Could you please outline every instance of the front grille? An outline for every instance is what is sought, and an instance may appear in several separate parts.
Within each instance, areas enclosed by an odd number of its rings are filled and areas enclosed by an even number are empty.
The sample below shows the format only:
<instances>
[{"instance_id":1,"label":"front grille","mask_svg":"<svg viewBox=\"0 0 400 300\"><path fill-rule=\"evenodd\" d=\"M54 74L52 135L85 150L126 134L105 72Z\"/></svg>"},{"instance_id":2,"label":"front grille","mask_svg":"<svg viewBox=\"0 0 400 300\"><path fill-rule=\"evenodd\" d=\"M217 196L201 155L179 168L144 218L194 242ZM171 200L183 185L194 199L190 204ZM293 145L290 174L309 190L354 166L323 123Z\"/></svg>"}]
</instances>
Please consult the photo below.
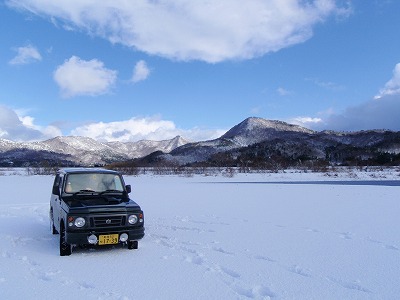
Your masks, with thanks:
<instances>
[{"instance_id":1,"label":"front grille","mask_svg":"<svg viewBox=\"0 0 400 300\"><path fill-rule=\"evenodd\" d=\"M91 219L91 225L94 227L107 227L120 226L125 225L125 217L123 216L97 216L92 218Z\"/></svg>"}]
</instances>

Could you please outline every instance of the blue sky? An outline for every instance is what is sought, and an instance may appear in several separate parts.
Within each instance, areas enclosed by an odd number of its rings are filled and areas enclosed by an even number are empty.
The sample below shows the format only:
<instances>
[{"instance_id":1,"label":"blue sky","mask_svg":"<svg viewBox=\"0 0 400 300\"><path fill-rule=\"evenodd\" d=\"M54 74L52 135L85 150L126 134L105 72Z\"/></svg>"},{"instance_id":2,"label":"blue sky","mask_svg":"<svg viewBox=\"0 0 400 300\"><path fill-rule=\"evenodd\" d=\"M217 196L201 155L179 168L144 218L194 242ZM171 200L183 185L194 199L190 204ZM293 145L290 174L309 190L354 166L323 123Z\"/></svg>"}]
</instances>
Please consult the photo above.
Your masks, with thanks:
<instances>
[{"instance_id":1,"label":"blue sky","mask_svg":"<svg viewBox=\"0 0 400 300\"><path fill-rule=\"evenodd\" d=\"M164 140L179 135L191 141L204 140L218 137L233 126L250 116L284 121L316 130L324 129L350 131L373 129L400 130L400 40L398 32L400 25L400 0L376 0L268 0L243 0L196 1L184 0L100 1L0 0L0 138L16 141L42 140L61 135L83 135L102 141L135 141L143 139Z\"/></svg>"}]
</instances>

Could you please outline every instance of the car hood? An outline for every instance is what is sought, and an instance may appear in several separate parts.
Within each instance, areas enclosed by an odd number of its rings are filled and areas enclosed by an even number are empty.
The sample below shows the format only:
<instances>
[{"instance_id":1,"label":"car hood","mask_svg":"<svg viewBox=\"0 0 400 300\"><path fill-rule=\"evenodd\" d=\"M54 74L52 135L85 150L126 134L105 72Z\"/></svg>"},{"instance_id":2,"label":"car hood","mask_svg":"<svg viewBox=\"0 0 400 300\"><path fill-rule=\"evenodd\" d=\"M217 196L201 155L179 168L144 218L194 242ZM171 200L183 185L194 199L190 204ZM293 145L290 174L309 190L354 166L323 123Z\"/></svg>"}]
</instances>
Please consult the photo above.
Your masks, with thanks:
<instances>
[{"instance_id":1,"label":"car hood","mask_svg":"<svg viewBox=\"0 0 400 300\"><path fill-rule=\"evenodd\" d=\"M74 200L69 202L70 206L69 213L84 213L88 214L93 213L119 213L117 212L123 213L130 212L141 211L140 207L137 203L130 199L128 202L122 202L116 203L111 201L107 203L103 201L97 201L97 199L86 199L84 200Z\"/></svg>"}]
</instances>

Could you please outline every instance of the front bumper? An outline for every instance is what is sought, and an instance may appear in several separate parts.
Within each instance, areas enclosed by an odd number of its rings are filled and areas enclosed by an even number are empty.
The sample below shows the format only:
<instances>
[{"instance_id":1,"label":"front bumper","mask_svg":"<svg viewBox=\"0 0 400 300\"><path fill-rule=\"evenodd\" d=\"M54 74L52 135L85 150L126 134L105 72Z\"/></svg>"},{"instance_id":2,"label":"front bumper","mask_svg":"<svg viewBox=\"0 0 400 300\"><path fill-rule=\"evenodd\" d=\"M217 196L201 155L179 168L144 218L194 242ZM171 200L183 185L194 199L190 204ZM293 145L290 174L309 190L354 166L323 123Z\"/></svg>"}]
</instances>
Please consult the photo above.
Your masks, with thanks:
<instances>
[{"instance_id":1,"label":"front bumper","mask_svg":"<svg viewBox=\"0 0 400 300\"><path fill-rule=\"evenodd\" d=\"M144 232L145 230L143 226L140 227L133 227L135 228L130 227L114 229L113 228L109 228L102 230L89 230L79 231L75 230L66 232L66 243L74 245L85 245L89 244L88 240L88 236L95 234L99 240L99 235L117 234L119 235L123 233L128 234L128 241L136 241L142 239L144 236Z\"/></svg>"}]
</instances>

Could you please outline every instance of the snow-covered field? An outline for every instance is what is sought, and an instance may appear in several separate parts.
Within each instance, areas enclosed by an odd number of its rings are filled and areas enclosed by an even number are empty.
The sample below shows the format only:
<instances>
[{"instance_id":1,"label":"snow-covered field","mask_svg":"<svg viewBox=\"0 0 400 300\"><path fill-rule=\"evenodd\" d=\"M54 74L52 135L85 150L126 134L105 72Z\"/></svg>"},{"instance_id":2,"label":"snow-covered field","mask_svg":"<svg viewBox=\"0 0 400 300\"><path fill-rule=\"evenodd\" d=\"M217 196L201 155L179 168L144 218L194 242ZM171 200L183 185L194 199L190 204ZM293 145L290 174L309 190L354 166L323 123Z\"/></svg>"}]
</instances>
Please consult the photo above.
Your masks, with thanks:
<instances>
[{"instance_id":1,"label":"snow-covered field","mask_svg":"<svg viewBox=\"0 0 400 300\"><path fill-rule=\"evenodd\" d=\"M151 176L125 177L126 183L132 185L133 191L131 195L142 207L145 213L146 236L139 244L139 250L128 250L122 246L91 249L75 249L70 257L60 257L58 251L58 236L50 233L48 217L49 200L53 176L0 175L0 299L322 299L400 299L400 171L392 170L387 172L323 174L307 173L292 173L237 175L232 178L217 176L203 177Z\"/></svg>"}]
</instances>

